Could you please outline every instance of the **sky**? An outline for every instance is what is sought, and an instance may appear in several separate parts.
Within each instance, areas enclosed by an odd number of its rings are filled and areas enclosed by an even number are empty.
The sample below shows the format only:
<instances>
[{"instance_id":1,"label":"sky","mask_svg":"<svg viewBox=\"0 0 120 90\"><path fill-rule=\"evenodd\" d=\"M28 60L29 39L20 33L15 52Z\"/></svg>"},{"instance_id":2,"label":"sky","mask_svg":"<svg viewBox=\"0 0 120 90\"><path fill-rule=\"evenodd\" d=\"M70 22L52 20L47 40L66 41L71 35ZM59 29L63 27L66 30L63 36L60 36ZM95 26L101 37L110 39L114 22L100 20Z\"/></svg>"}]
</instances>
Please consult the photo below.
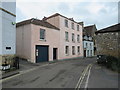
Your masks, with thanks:
<instances>
[{"instance_id":1,"label":"sky","mask_svg":"<svg viewBox=\"0 0 120 90\"><path fill-rule=\"evenodd\" d=\"M27 19L34 18L40 19L40 20L45 16L47 17L52 15L56 13L60 13L60 14L69 18L74 18L74 20L78 22L82 22L83 21L85 26L87 26L95 24L98 30L118 23L118 0L93 0L89 1L85 0L16 0L16 13L17 17L16 18L16 22L19 22Z\"/></svg>"}]
</instances>

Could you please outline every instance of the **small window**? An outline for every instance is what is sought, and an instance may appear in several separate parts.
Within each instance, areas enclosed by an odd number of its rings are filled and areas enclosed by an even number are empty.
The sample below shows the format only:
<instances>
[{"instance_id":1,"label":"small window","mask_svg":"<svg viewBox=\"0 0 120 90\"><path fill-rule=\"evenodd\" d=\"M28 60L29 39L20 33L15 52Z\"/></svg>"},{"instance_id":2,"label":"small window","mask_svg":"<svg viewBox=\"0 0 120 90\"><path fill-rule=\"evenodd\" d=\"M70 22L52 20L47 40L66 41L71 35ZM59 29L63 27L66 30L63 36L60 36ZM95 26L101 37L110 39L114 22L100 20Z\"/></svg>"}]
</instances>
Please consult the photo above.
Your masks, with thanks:
<instances>
[{"instance_id":1,"label":"small window","mask_svg":"<svg viewBox=\"0 0 120 90\"><path fill-rule=\"evenodd\" d=\"M68 55L69 55L69 46L66 46L65 49L65 54Z\"/></svg>"},{"instance_id":2,"label":"small window","mask_svg":"<svg viewBox=\"0 0 120 90\"><path fill-rule=\"evenodd\" d=\"M92 48L92 43L90 43L90 48Z\"/></svg>"},{"instance_id":3,"label":"small window","mask_svg":"<svg viewBox=\"0 0 120 90\"><path fill-rule=\"evenodd\" d=\"M6 47L6 50L11 50L11 47Z\"/></svg>"},{"instance_id":4,"label":"small window","mask_svg":"<svg viewBox=\"0 0 120 90\"><path fill-rule=\"evenodd\" d=\"M89 50L87 50L87 56L89 56Z\"/></svg>"},{"instance_id":5,"label":"small window","mask_svg":"<svg viewBox=\"0 0 120 90\"><path fill-rule=\"evenodd\" d=\"M72 21L71 26L73 30L74 28L74 23Z\"/></svg>"},{"instance_id":6,"label":"small window","mask_svg":"<svg viewBox=\"0 0 120 90\"><path fill-rule=\"evenodd\" d=\"M65 27L68 27L68 20L65 19Z\"/></svg>"},{"instance_id":7,"label":"small window","mask_svg":"<svg viewBox=\"0 0 120 90\"><path fill-rule=\"evenodd\" d=\"M79 25L77 25L77 31L79 31Z\"/></svg>"},{"instance_id":8,"label":"small window","mask_svg":"<svg viewBox=\"0 0 120 90\"><path fill-rule=\"evenodd\" d=\"M88 46L87 42L86 44L86 48Z\"/></svg>"},{"instance_id":9,"label":"small window","mask_svg":"<svg viewBox=\"0 0 120 90\"><path fill-rule=\"evenodd\" d=\"M91 57L92 55L92 49L91 51Z\"/></svg>"},{"instance_id":10,"label":"small window","mask_svg":"<svg viewBox=\"0 0 120 90\"><path fill-rule=\"evenodd\" d=\"M73 32L72 35L72 42L75 42L75 36Z\"/></svg>"},{"instance_id":11,"label":"small window","mask_svg":"<svg viewBox=\"0 0 120 90\"><path fill-rule=\"evenodd\" d=\"M65 32L65 40L68 41L69 41L69 39L68 32Z\"/></svg>"},{"instance_id":12,"label":"small window","mask_svg":"<svg viewBox=\"0 0 120 90\"><path fill-rule=\"evenodd\" d=\"M40 40L45 40L45 29L40 29Z\"/></svg>"},{"instance_id":13,"label":"small window","mask_svg":"<svg viewBox=\"0 0 120 90\"><path fill-rule=\"evenodd\" d=\"M77 42L80 42L80 35L77 35Z\"/></svg>"},{"instance_id":14,"label":"small window","mask_svg":"<svg viewBox=\"0 0 120 90\"><path fill-rule=\"evenodd\" d=\"M80 46L78 46L78 56L80 53Z\"/></svg>"},{"instance_id":15,"label":"small window","mask_svg":"<svg viewBox=\"0 0 120 90\"><path fill-rule=\"evenodd\" d=\"M72 55L75 55L75 46L72 46Z\"/></svg>"}]
</instances>

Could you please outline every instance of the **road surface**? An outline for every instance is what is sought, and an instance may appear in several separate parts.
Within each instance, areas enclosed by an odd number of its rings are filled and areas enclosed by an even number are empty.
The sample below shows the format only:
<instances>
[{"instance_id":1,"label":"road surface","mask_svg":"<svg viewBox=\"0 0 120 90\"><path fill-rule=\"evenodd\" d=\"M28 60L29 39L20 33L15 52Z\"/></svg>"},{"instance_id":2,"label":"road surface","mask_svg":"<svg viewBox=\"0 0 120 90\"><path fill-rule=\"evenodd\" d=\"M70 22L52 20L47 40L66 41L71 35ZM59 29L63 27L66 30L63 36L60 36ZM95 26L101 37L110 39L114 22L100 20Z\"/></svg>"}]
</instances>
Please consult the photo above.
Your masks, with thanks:
<instances>
[{"instance_id":1,"label":"road surface","mask_svg":"<svg viewBox=\"0 0 120 90\"><path fill-rule=\"evenodd\" d=\"M79 88L118 88L118 74L115 72L111 71L107 69L103 66L96 64L96 58L80 58L82 59L70 60L62 61L54 63L48 64L44 64L46 65L36 67L32 69L28 70L27 71L14 76L10 78L4 79L2 82L3 89L4 88L73 88L77 90Z\"/></svg>"}]
</instances>

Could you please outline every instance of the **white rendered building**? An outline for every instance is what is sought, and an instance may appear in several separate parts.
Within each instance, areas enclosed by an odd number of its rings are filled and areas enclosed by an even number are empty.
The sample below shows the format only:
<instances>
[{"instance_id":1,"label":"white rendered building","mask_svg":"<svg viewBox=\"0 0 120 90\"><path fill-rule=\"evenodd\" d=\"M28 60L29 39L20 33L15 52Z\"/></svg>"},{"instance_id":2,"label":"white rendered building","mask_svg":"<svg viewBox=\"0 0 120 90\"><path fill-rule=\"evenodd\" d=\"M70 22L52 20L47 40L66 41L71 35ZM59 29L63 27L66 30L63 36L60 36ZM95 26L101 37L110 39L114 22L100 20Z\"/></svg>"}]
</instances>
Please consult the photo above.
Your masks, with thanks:
<instances>
[{"instance_id":1,"label":"white rendered building","mask_svg":"<svg viewBox=\"0 0 120 90\"><path fill-rule=\"evenodd\" d=\"M90 57L94 56L94 43L92 39L93 38L89 36L85 36L84 34L83 39L83 43L84 53L84 57Z\"/></svg>"},{"instance_id":2,"label":"white rendered building","mask_svg":"<svg viewBox=\"0 0 120 90\"><path fill-rule=\"evenodd\" d=\"M6 0L2 0L2 1L0 0L0 62L2 62L3 55L4 56L8 56L15 55L16 53L16 24L15 26L16 18L16 4L15 0L12 0L12 2L6 2Z\"/></svg>"}]
</instances>

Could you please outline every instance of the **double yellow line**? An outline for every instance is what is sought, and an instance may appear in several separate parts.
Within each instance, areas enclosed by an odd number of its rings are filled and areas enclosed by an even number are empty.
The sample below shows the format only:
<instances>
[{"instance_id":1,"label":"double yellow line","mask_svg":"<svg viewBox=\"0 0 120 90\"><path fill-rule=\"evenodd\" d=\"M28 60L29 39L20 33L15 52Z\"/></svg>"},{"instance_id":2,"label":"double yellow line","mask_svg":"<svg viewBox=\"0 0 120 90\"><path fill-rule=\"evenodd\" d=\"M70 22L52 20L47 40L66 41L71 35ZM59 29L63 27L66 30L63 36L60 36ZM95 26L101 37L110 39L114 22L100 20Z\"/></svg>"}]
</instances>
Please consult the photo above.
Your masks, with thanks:
<instances>
[{"instance_id":1,"label":"double yellow line","mask_svg":"<svg viewBox=\"0 0 120 90\"><path fill-rule=\"evenodd\" d=\"M80 89L84 79L87 74L87 73L92 66L92 64L89 64L84 70L81 76L78 81L77 86L76 84L75 90L79 90Z\"/></svg>"}]
</instances>

